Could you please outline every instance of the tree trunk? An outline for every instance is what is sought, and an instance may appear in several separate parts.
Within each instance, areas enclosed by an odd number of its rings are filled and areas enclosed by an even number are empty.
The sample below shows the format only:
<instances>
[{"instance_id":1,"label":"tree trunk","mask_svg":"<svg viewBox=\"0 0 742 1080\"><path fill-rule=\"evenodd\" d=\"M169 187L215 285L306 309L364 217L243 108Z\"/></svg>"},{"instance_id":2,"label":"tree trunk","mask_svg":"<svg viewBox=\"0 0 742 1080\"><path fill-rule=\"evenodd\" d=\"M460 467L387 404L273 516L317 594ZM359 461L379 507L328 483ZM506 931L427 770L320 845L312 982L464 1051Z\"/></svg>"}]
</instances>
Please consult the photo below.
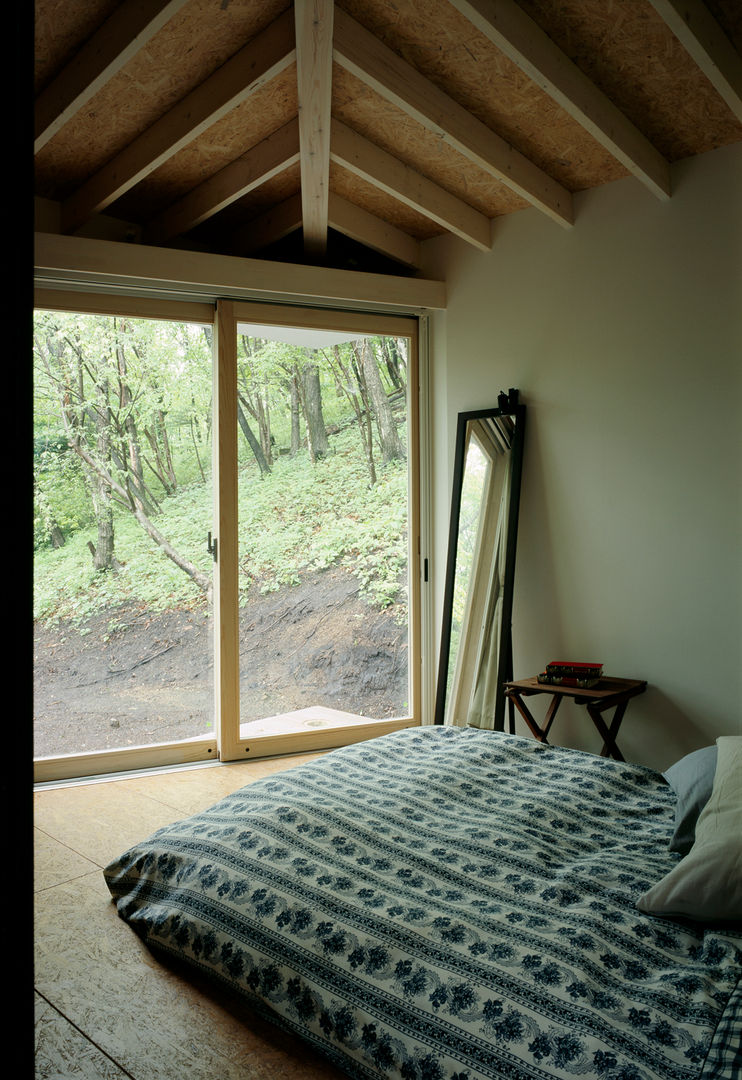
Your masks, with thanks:
<instances>
[{"instance_id":1,"label":"tree trunk","mask_svg":"<svg viewBox=\"0 0 742 1080\"><path fill-rule=\"evenodd\" d=\"M298 384L298 377L296 373L291 377L290 388L291 441L290 450L290 456L295 457L299 450L301 441L300 426L300 398Z\"/></svg>"},{"instance_id":2,"label":"tree trunk","mask_svg":"<svg viewBox=\"0 0 742 1080\"><path fill-rule=\"evenodd\" d=\"M310 460L317 461L324 457L328 452L329 444L323 416L321 390L319 375L319 369L316 363L310 362L303 367L302 378L305 416L309 446Z\"/></svg>"},{"instance_id":3,"label":"tree trunk","mask_svg":"<svg viewBox=\"0 0 742 1080\"><path fill-rule=\"evenodd\" d=\"M382 457L384 464L404 457L404 448L399 436L387 394L384 388L375 355L367 339L364 339L360 350L360 365L364 373L370 396L379 434Z\"/></svg>"},{"instance_id":4,"label":"tree trunk","mask_svg":"<svg viewBox=\"0 0 742 1080\"><path fill-rule=\"evenodd\" d=\"M334 344L333 349L335 379L338 392L344 395L349 401L353 409L356 419L372 486L376 483L377 479L374 457L373 440L373 433L370 421L370 411L366 406L365 389L361 385L358 379L358 369L352 374L343 360L339 346ZM354 382L358 391L352 389Z\"/></svg>"},{"instance_id":5,"label":"tree trunk","mask_svg":"<svg viewBox=\"0 0 742 1080\"><path fill-rule=\"evenodd\" d=\"M161 445L171 492L176 492L178 483L173 462L171 448L165 420L165 414L162 409L157 409L154 418L155 431L159 445Z\"/></svg>"},{"instance_id":6,"label":"tree trunk","mask_svg":"<svg viewBox=\"0 0 742 1080\"><path fill-rule=\"evenodd\" d=\"M153 514L156 509L156 501L149 491L145 482L137 427L133 409L133 397L127 381L127 363L125 350L120 341L116 347L116 355L119 380L119 408L123 413L123 425L117 424L122 440L122 473L128 474L129 484L136 500L140 502L146 514ZM125 329L125 323L121 327Z\"/></svg>"},{"instance_id":7,"label":"tree trunk","mask_svg":"<svg viewBox=\"0 0 742 1080\"><path fill-rule=\"evenodd\" d=\"M211 577L201 571L193 564L178 553L147 517L140 504L133 499L129 491L115 480L90 454L79 441L74 448L82 460L107 483L122 503L127 505L143 529L173 562L189 576L210 599L212 587Z\"/></svg>"},{"instance_id":8,"label":"tree trunk","mask_svg":"<svg viewBox=\"0 0 742 1080\"><path fill-rule=\"evenodd\" d=\"M91 488L97 526L97 543L93 551L93 564L96 571L116 570L119 565L115 558L114 541L113 507L110 487L96 470L91 477ZM96 411L96 451L101 461L110 460L111 449L110 442L110 430L108 422L108 390L106 382L99 382L96 388L98 400Z\"/></svg>"},{"instance_id":9,"label":"tree trunk","mask_svg":"<svg viewBox=\"0 0 742 1080\"><path fill-rule=\"evenodd\" d=\"M399 390L404 388L405 383L401 368L401 362L395 338L382 338L382 349L385 359L386 366L390 379L395 390Z\"/></svg>"},{"instance_id":10,"label":"tree trunk","mask_svg":"<svg viewBox=\"0 0 742 1080\"><path fill-rule=\"evenodd\" d=\"M198 438L194 426L194 419L191 415L189 423L191 436L201 477L204 483L206 479L198 448L198 442L200 438L200 432Z\"/></svg>"},{"instance_id":11,"label":"tree trunk","mask_svg":"<svg viewBox=\"0 0 742 1080\"><path fill-rule=\"evenodd\" d=\"M270 467L273 463L273 456L272 451L273 445L273 441L270 424L270 408L267 396L264 398L262 394L257 394L257 417L259 426L260 438L265 458Z\"/></svg>"},{"instance_id":12,"label":"tree trunk","mask_svg":"<svg viewBox=\"0 0 742 1080\"><path fill-rule=\"evenodd\" d=\"M163 460L162 455L158 441L155 435L149 427L145 426L144 433L149 443L153 453L155 464L145 458L146 463L162 485L167 495L173 495L175 490L172 484L168 471L167 464Z\"/></svg>"},{"instance_id":13,"label":"tree trunk","mask_svg":"<svg viewBox=\"0 0 742 1080\"><path fill-rule=\"evenodd\" d=\"M239 401L237 405L238 422L248 443L252 450L262 475L269 474L271 470L266 460L260 443L252 431Z\"/></svg>"}]
</instances>

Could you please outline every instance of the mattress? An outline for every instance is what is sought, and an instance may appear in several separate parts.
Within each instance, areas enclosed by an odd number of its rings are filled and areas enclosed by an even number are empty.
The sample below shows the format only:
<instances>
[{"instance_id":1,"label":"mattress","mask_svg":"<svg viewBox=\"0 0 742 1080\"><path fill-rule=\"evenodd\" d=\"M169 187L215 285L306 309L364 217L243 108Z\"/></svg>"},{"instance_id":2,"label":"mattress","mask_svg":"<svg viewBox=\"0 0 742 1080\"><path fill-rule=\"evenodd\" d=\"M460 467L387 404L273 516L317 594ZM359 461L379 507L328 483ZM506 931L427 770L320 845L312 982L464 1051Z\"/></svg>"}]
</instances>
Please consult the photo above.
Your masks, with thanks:
<instances>
[{"instance_id":1,"label":"mattress","mask_svg":"<svg viewBox=\"0 0 742 1080\"><path fill-rule=\"evenodd\" d=\"M338 750L248 785L209 809L162 829L125 853L103 872L120 915L155 953L168 954L227 986L260 1013L318 1049L351 1077L409 1080L529 1080L551 1076L587 1080L713 1080L738 1077L735 1055L742 1019L742 934L739 928L643 914L636 900L675 865L680 856L670 851L675 796L660 772L502 733L434 726L408 729Z\"/></svg>"}]
</instances>

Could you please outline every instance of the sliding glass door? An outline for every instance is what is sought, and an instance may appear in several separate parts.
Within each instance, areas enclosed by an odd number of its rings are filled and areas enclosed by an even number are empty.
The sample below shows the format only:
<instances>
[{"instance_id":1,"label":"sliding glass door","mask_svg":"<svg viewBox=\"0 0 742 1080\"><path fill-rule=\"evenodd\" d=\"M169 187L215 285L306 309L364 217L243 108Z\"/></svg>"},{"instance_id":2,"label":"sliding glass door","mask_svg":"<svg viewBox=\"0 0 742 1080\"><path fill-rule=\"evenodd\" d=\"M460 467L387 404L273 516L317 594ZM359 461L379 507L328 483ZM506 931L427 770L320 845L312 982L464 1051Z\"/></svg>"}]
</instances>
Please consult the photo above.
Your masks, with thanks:
<instances>
[{"instance_id":1,"label":"sliding glass door","mask_svg":"<svg viewBox=\"0 0 742 1080\"><path fill-rule=\"evenodd\" d=\"M222 662L230 680L223 693L233 712L220 749L223 757L285 752L289 749L338 745L412 723L419 689L419 667L410 658L419 654L419 578L417 498L417 345L415 320L232 304L219 306L220 363L223 367L221 421L230 416L230 450L219 469L224 481L221 530L227 530L219 557L225 588L236 591L236 614Z\"/></svg>"},{"instance_id":2,"label":"sliding glass door","mask_svg":"<svg viewBox=\"0 0 742 1080\"><path fill-rule=\"evenodd\" d=\"M50 298L35 311L33 335L34 395L34 757L61 760L60 771L104 771L172 757L171 745L179 743L181 760L214 755L212 562L204 543L212 508L212 309L168 311L169 317L141 317L137 306L110 310L98 300L69 311L67 297Z\"/></svg>"},{"instance_id":3,"label":"sliding glass door","mask_svg":"<svg viewBox=\"0 0 742 1080\"><path fill-rule=\"evenodd\" d=\"M339 745L420 721L419 387L416 319L232 303L178 304L40 292L34 321L34 754L38 781L195 761L229 760Z\"/></svg>"}]
</instances>

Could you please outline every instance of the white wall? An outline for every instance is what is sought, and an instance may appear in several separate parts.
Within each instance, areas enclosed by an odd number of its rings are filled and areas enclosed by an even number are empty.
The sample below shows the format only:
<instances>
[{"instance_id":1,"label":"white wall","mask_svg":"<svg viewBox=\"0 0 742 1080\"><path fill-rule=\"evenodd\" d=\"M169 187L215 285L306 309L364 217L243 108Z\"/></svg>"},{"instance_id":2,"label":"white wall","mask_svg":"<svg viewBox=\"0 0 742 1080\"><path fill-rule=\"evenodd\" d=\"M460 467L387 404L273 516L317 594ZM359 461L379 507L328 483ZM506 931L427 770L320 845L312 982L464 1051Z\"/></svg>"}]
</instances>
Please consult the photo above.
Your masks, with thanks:
<instances>
[{"instance_id":1,"label":"white wall","mask_svg":"<svg viewBox=\"0 0 742 1080\"><path fill-rule=\"evenodd\" d=\"M492 251L483 255L451 237L427 243L425 274L447 280L448 312L433 319L434 583L440 612L456 414L495 403L498 390L518 387L528 409L514 615L515 677L533 675L551 658L600 660L609 674L647 679L649 691L629 705L618 742L627 758L659 768L722 734L742 731L742 149L736 145L673 166L674 197L661 203L632 177L576 196L576 225L567 231L532 209L497 220ZM554 724L552 741L597 752L601 742L584 713L568 702Z\"/></svg>"}]
</instances>

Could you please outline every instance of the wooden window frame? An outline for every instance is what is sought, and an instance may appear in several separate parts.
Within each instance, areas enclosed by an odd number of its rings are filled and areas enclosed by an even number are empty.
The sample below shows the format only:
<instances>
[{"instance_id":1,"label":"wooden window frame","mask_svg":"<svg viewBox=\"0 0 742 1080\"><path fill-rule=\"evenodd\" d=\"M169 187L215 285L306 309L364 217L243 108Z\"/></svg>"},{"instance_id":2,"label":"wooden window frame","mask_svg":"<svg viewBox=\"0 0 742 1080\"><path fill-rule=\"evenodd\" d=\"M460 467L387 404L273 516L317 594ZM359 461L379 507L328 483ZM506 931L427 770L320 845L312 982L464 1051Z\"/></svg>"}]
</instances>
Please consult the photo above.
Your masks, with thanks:
<instances>
[{"instance_id":1,"label":"wooden window frame","mask_svg":"<svg viewBox=\"0 0 742 1080\"><path fill-rule=\"evenodd\" d=\"M420 316L414 315L230 300L207 302L122 295L39 287L35 294L35 308L207 324L214 329L214 421L212 450L215 476L213 522L218 554L214 569L214 713L215 735L138 747L70 754L34 760L34 783L46 783L122 774L141 770L316 751L361 741L422 722L425 693L423 637L429 641L430 629L425 634L422 598L422 476L425 471L422 450L421 384L422 380ZM409 437L408 478L409 684L411 709L406 717L292 734L273 735L244 739L240 738L237 579L237 326L239 321L287 326L381 334L409 339L408 431Z\"/></svg>"},{"instance_id":2,"label":"wooden window frame","mask_svg":"<svg viewBox=\"0 0 742 1080\"><path fill-rule=\"evenodd\" d=\"M215 329L215 416L219 416L215 445L218 458L216 474L214 520L218 542L218 555L214 588L215 622L223 631L215 641L215 685L219 685L216 723L220 761L230 761L325 749L360 741L403 728L421 724L421 637L420 420L419 345L418 320L410 316L386 315L224 300L217 302ZM241 739L239 729L239 678L237 620L237 552L238 546L236 450L237 442L237 327L239 322L338 331L357 330L359 334L370 333L409 339L408 429L409 433L408 484L409 677L411 706L408 716L349 726L327 727L308 733L265 735Z\"/></svg>"}]
</instances>

